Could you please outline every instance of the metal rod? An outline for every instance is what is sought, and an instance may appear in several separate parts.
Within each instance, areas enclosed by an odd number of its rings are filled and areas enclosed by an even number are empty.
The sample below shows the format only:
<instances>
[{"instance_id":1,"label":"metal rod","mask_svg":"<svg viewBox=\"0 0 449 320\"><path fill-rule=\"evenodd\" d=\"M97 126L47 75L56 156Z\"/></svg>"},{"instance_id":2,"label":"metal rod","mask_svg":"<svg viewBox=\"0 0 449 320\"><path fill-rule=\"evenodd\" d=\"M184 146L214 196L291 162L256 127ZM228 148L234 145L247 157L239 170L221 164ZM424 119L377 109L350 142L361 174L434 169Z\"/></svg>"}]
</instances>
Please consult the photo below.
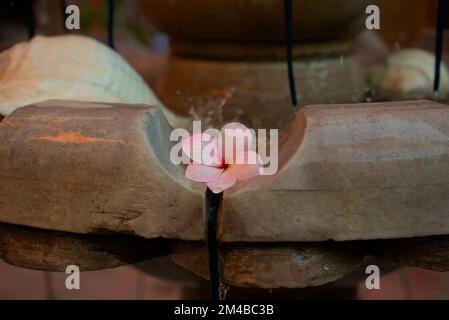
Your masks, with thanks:
<instances>
[{"instance_id":1,"label":"metal rod","mask_svg":"<svg viewBox=\"0 0 449 320\"><path fill-rule=\"evenodd\" d=\"M114 37L114 26L115 6L115 1L113 0L108 0L108 43L109 47L115 50Z\"/></svg>"},{"instance_id":2,"label":"metal rod","mask_svg":"<svg viewBox=\"0 0 449 320\"><path fill-rule=\"evenodd\" d=\"M26 0L26 15L27 21L28 35L29 39L31 39L35 36L36 32L35 18L34 5L33 0Z\"/></svg>"},{"instance_id":3,"label":"metal rod","mask_svg":"<svg viewBox=\"0 0 449 320\"><path fill-rule=\"evenodd\" d=\"M61 11L62 25L62 26L64 33L67 33L68 31L65 24L66 14L66 12L67 4L65 0L60 0Z\"/></svg>"},{"instance_id":4,"label":"metal rod","mask_svg":"<svg viewBox=\"0 0 449 320\"><path fill-rule=\"evenodd\" d=\"M439 91L440 83L440 72L442 56L443 51L444 29L445 20L447 8L447 0L438 0L438 9L436 31L435 54L435 66L434 81L434 85L433 89L436 97Z\"/></svg>"},{"instance_id":5,"label":"metal rod","mask_svg":"<svg viewBox=\"0 0 449 320\"><path fill-rule=\"evenodd\" d=\"M294 75L293 62L293 19L292 4L292 0L284 0L285 25L286 37L287 64L288 68L288 77L291 100L292 107L297 107L297 99L295 79Z\"/></svg>"},{"instance_id":6,"label":"metal rod","mask_svg":"<svg viewBox=\"0 0 449 320\"><path fill-rule=\"evenodd\" d=\"M220 283L218 267L218 244L216 235L217 231L217 216L222 194L215 194L208 189L206 195L208 204L207 208L208 230L208 241L209 263L209 271L211 287L211 296L212 300L216 301L220 300Z\"/></svg>"}]
</instances>

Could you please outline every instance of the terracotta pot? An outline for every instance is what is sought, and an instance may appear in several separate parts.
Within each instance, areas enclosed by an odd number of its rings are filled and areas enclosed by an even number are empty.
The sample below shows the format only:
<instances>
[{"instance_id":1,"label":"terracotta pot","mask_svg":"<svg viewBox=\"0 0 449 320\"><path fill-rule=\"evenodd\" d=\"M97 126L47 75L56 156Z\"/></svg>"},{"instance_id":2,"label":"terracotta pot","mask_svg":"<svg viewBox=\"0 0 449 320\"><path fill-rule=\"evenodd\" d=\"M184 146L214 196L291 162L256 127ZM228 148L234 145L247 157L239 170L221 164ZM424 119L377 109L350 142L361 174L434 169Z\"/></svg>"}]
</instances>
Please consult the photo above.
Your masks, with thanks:
<instances>
[{"instance_id":1,"label":"terracotta pot","mask_svg":"<svg viewBox=\"0 0 449 320\"><path fill-rule=\"evenodd\" d=\"M285 38L284 17L283 0L172 0L168 1L150 0L140 0L143 12L160 30L165 32L175 39L185 41L209 41L252 42L268 41L283 42ZM364 16L366 6L377 3L380 1L356 0L302 0L293 2L294 24L294 33L296 41L307 41L326 40L340 38L347 38L363 28L364 24L359 18Z\"/></svg>"}]
</instances>

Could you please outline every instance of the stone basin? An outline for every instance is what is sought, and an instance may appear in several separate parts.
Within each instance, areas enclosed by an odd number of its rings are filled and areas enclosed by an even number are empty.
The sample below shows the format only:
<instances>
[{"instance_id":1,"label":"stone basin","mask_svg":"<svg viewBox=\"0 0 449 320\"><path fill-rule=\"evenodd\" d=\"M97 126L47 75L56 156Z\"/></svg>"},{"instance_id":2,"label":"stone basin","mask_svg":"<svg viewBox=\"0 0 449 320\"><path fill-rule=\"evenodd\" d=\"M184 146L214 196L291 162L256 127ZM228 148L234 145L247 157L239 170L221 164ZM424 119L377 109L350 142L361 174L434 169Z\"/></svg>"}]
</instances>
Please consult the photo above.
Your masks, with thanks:
<instances>
[{"instance_id":1,"label":"stone basin","mask_svg":"<svg viewBox=\"0 0 449 320\"><path fill-rule=\"evenodd\" d=\"M293 120L294 114L291 107L287 79L284 8L282 1L270 0L246 1L235 0L191 1L180 0L163 2L150 0L140 0L140 6L143 13L156 28L168 34L170 41L170 55L166 70L161 73L154 90L163 103L180 114L197 116L208 125L218 126L222 123L237 120L253 127L286 129ZM293 56L295 60L293 66L297 86L299 105L362 102L366 90L365 71L358 58L352 51L354 36L363 29L366 5L380 3L380 1L330 0L311 1L293 1Z\"/></svg>"},{"instance_id":2,"label":"stone basin","mask_svg":"<svg viewBox=\"0 0 449 320\"><path fill-rule=\"evenodd\" d=\"M199 109L201 118L211 110L225 109L209 123L218 127L236 117L251 127L281 128L279 173L271 177L262 177L238 185L225 193L220 206L218 228L220 275L224 283L237 287L272 288L299 288L335 285L349 277L353 283L365 275L363 268L367 255L438 271L449 271L448 239L449 227L448 204L449 109L446 105L423 101L371 104L348 104L362 101L365 78L360 65L350 49L351 37L360 29L359 18L369 1L324 1L296 1L294 11L294 70L297 76L301 108L294 111L290 104L286 75L283 13L278 1L203 1L199 7L194 1L168 1L141 1L145 12L156 25L171 36L173 52L168 68L155 89L165 104L176 111L186 114L192 103ZM200 277L208 278L206 235L205 187L186 180L183 166L175 166L168 159L170 126L160 108L153 106L52 100L33 103L15 111L0 122L0 257L12 265L39 270L64 271L67 264L76 264L83 270L101 270L167 256L179 266ZM172 277L174 272L164 264L157 272Z\"/></svg>"},{"instance_id":3,"label":"stone basin","mask_svg":"<svg viewBox=\"0 0 449 320\"><path fill-rule=\"evenodd\" d=\"M236 186L224 195L219 212L218 235L220 246L221 275L224 282L235 286L267 288L301 288L334 282L359 267L368 254L438 271L449 271L447 241L449 230L447 178L449 147L447 142L449 107L428 100L392 103L311 106L297 111L296 119L289 130L284 131L280 146L281 171L270 178L261 177ZM159 107L85 103L54 100L17 109L0 123L0 223L0 254L9 263L29 268L60 271L66 263L80 264L86 270L108 268L169 254L177 264L203 277L207 277L205 189L185 179L182 167L175 166L168 161L170 127Z\"/></svg>"}]
</instances>

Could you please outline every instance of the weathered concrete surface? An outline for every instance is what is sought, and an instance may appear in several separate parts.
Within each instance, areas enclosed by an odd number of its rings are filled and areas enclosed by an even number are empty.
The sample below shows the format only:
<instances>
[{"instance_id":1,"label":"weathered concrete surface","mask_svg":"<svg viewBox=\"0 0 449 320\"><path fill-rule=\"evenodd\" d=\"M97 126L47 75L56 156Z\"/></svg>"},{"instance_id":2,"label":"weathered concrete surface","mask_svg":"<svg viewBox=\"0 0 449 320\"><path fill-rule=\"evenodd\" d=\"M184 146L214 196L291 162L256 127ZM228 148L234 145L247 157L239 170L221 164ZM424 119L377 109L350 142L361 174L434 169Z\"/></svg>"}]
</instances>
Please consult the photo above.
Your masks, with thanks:
<instances>
[{"instance_id":1,"label":"weathered concrete surface","mask_svg":"<svg viewBox=\"0 0 449 320\"><path fill-rule=\"evenodd\" d=\"M405 265L427 269L440 272L444 272L449 271L449 236L433 236L428 237L405 239L385 240L375 244L375 255L395 261Z\"/></svg>"},{"instance_id":2,"label":"weathered concrete surface","mask_svg":"<svg viewBox=\"0 0 449 320\"><path fill-rule=\"evenodd\" d=\"M427 101L391 103L311 106L299 111L290 133L280 147L281 170L275 176L258 178L224 193L222 211L219 217L219 240L224 241L249 241L254 242L346 240L411 237L449 234L449 106Z\"/></svg>"},{"instance_id":3,"label":"weathered concrete surface","mask_svg":"<svg viewBox=\"0 0 449 320\"><path fill-rule=\"evenodd\" d=\"M299 111L296 120L288 131L284 132L280 144L280 171L274 176L260 177L238 185L225 193L219 215L218 236L221 242L275 242L379 239L443 235L449 232L449 106L425 101L410 102L324 106L312 106ZM121 233L133 233L148 238L163 237L187 240L204 240L205 221L204 206L204 186L190 182L184 177L184 167L173 165L169 158L171 129L160 110L153 107L107 105L51 101L19 109L0 122L0 221L46 229L83 233L94 233L104 230Z\"/></svg>"},{"instance_id":4,"label":"weathered concrete surface","mask_svg":"<svg viewBox=\"0 0 449 320\"><path fill-rule=\"evenodd\" d=\"M68 265L77 265L81 271L87 271L98 270L126 265L169 254L170 252L169 240L157 239L147 239L125 235L84 235L44 230L0 223L0 259L19 267L49 271L65 272Z\"/></svg>"},{"instance_id":5,"label":"weathered concrete surface","mask_svg":"<svg viewBox=\"0 0 449 320\"><path fill-rule=\"evenodd\" d=\"M171 145L169 138L171 128L158 107L123 105L117 106L75 102L50 101L18 109L0 123L0 221L8 223L47 229L80 233L94 233L101 231L136 234L148 238L165 237L198 240L203 238L205 224L203 210L204 186L191 184L184 176L184 167L173 165L169 157Z\"/></svg>"},{"instance_id":6,"label":"weathered concrete surface","mask_svg":"<svg viewBox=\"0 0 449 320\"><path fill-rule=\"evenodd\" d=\"M244 287L273 288L301 288L322 285L337 280L358 267L364 259L364 254L356 244L327 242L326 243L268 244L230 244L220 249L220 273L222 281L229 285ZM205 243L176 241L173 246L173 252L172 259L179 265L205 278L209 278L207 247Z\"/></svg>"}]
</instances>

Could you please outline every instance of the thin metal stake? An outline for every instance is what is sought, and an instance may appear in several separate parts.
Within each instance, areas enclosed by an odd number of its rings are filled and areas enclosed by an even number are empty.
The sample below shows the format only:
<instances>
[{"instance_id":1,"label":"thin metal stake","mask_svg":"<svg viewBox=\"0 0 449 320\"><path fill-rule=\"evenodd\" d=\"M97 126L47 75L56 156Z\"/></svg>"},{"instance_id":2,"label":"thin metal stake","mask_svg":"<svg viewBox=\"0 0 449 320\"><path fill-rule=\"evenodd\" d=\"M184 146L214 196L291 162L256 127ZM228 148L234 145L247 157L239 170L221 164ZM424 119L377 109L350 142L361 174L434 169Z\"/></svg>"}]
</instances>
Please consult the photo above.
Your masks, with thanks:
<instances>
[{"instance_id":1,"label":"thin metal stake","mask_svg":"<svg viewBox=\"0 0 449 320\"><path fill-rule=\"evenodd\" d=\"M28 35L29 39L31 39L35 36L36 32L35 17L35 13L33 0L26 0L26 13L27 21Z\"/></svg>"},{"instance_id":2,"label":"thin metal stake","mask_svg":"<svg viewBox=\"0 0 449 320\"><path fill-rule=\"evenodd\" d=\"M292 0L284 0L285 25L286 35L286 47L287 55L288 77L289 85L291 100L292 107L296 107L298 103L297 102L296 86L295 81L293 65L293 19L292 4Z\"/></svg>"},{"instance_id":3,"label":"thin metal stake","mask_svg":"<svg viewBox=\"0 0 449 320\"><path fill-rule=\"evenodd\" d=\"M208 202L207 210L208 220L208 240L209 262L209 269L211 288L211 296L212 300L216 301L220 300L220 283L218 267L218 246L216 234L217 232L217 216L222 194L215 194L208 189L206 195Z\"/></svg>"},{"instance_id":4,"label":"thin metal stake","mask_svg":"<svg viewBox=\"0 0 449 320\"><path fill-rule=\"evenodd\" d=\"M65 24L66 16L66 12L67 4L65 0L60 0L61 11L62 25L62 26L64 33L67 33L68 31Z\"/></svg>"},{"instance_id":5,"label":"thin metal stake","mask_svg":"<svg viewBox=\"0 0 449 320\"><path fill-rule=\"evenodd\" d=\"M115 1L113 0L108 0L108 43L109 47L115 50L114 39L114 25L115 5Z\"/></svg>"},{"instance_id":6,"label":"thin metal stake","mask_svg":"<svg viewBox=\"0 0 449 320\"><path fill-rule=\"evenodd\" d=\"M436 31L435 54L435 60L434 83L434 87L433 87L435 96L437 98L440 85L440 72L442 56L443 51L444 29L445 19L447 12L447 0L438 0L438 9Z\"/></svg>"}]
</instances>

